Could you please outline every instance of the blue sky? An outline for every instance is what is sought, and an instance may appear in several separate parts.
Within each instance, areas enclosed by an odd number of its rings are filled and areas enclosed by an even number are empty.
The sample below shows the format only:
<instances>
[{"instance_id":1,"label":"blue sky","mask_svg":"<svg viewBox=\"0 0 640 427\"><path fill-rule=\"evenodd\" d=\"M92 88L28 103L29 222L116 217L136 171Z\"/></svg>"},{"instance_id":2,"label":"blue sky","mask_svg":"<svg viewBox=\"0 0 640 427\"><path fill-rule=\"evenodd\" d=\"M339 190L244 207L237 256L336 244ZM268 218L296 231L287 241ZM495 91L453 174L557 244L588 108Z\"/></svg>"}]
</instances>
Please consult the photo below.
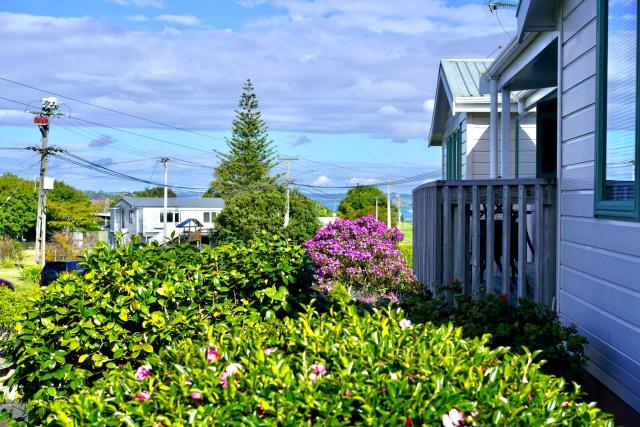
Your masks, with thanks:
<instances>
[{"instance_id":1,"label":"blue sky","mask_svg":"<svg viewBox=\"0 0 640 427\"><path fill-rule=\"evenodd\" d=\"M178 159L169 167L172 184L204 187L212 178L211 168L216 162L212 149L223 150L243 81L251 77L278 153L301 156L292 168L296 182L326 186L339 186L383 181L385 176L404 177L436 170L440 164L440 149L427 149L425 139L429 126L439 59L443 57L485 57L509 39L480 1L402 0L343 1L339 0L245 0L229 1L107 0L70 1L0 0L0 57L4 58L0 76L41 88L206 135L196 135L167 128L63 99L72 117L53 122L50 141L82 157L143 179L162 180L157 158L164 155ZM0 147L21 147L38 143L38 132L21 105L0 99ZM52 159L50 175L84 189L124 191L137 189L145 185L102 176ZM37 157L25 150L0 150L0 171L31 177L37 174ZM38 100L44 93L0 80L0 96L26 103ZM161 142L104 127L89 125L80 118L165 141ZM510 32L514 23L512 12L502 12L501 20ZM418 182L393 189L406 193Z\"/></svg>"}]
</instances>

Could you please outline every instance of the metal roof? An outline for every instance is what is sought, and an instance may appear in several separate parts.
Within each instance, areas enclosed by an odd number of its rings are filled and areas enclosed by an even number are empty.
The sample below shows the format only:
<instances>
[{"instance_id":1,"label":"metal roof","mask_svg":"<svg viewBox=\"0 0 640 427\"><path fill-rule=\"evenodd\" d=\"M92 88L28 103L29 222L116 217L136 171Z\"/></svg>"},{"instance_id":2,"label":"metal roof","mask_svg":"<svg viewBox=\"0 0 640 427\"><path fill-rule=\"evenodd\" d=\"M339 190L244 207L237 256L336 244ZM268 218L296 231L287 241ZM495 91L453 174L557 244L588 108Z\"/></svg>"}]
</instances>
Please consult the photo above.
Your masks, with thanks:
<instances>
[{"instance_id":1,"label":"metal roof","mask_svg":"<svg viewBox=\"0 0 640 427\"><path fill-rule=\"evenodd\" d=\"M483 96L479 90L479 86L480 76L485 73L494 60L490 59L442 59L441 65L446 85L449 92L453 98L460 97L479 97Z\"/></svg>"},{"instance_id":2,"label":"metal roof","mask_svg":"<svg viewBox=\"0 0 640 427\"><path fill-rule=\"evenodd\" d=\"M224 208L224 200L220 198L168 198L168 207L173 208ZM133 207L164 207L164 199L161 197L135 197L125 196L120 199Z\"/></svg>"}]
</instances>

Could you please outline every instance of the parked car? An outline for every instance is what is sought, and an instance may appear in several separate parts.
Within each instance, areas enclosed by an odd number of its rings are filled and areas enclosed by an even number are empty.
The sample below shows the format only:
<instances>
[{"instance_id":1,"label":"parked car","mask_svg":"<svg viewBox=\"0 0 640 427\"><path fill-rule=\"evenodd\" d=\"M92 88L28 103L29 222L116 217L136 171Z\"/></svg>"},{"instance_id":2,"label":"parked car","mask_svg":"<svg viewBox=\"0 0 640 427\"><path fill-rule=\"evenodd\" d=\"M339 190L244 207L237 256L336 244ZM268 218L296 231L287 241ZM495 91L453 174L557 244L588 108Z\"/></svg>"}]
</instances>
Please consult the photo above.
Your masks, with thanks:
<instances>
[{"instance_id":1,"label":"parked car","mask_svg":"<svg viewBox=\"0 0 640 427\"><path fill-rule=\"evenodd\" d=\"M40 286L46 286L56 280L62 273L71 274L74 272L82 273L84 269L84 265L78 260L62 260L60 261L55 261L47 262L43 268L40 275Z\"/></svg>"},{"instance_id":2,"label":"parked car","mask_svg":"<svg viewBox=\"0 0 640 427\"><path fill-rule=\"evenodd\" d=\"M0 287L6 287L12 290L12 291L15 290L14 286L12 282L8 280L0 278Z\"/></svg>"}]
</instances>

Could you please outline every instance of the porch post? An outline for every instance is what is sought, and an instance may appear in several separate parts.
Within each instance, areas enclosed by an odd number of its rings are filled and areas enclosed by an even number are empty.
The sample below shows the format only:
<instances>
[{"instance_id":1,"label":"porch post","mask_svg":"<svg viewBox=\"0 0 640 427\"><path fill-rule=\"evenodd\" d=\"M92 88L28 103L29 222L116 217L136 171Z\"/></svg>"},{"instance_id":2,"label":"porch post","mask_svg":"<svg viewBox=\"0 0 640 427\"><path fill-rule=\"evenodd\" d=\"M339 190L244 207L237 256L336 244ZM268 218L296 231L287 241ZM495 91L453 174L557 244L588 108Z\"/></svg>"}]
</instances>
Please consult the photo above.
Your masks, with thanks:
<instances>
[{"instance_id":1,"label":"porch post","mask_svg":"<svg viewBox=\"0 0 640 427\"><path fill-rule=\"evenodd\" d=\"M508 179L510 176L510 111L511 107L510 96L510 90L503 88L501 91L501 104L502 108L501 113L501 175L503 179Z\"/></svg>"},{"instance_id":2,"label":"porch post","mask_svg":"<svg viewBox=\"0 0 640 427\"><path fill-rule=\"evenodd\" d=\"M498 82L494 79L490 79L490 122L489 126L490 136L490 156L489 154L490 168L489 173L491 179L497 179L498 163L497 149L498 131Z\"/></svg>"}]
</instances>

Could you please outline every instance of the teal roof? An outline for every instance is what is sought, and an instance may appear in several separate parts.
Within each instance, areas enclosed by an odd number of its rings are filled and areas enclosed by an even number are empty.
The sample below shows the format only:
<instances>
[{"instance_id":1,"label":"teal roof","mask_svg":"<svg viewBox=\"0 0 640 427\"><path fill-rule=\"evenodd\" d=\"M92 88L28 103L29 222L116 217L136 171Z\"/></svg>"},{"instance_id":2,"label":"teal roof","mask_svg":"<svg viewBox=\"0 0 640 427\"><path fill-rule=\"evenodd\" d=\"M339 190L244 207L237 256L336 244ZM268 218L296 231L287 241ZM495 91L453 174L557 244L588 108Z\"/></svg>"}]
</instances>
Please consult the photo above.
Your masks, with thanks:
<instances>
[{"instance_id":1,"label":"teal roof","mask_svg":"<svg viewBox=\"0 0 640 427\"><path fill-rule=\"evenodd\" d=\"M479 97L484 96L479 91L480 76L485 73L493 61L492 59L477 59L472 60L462 59L442 59L441 65L447 88L452 97Z\"/></svg>"}]
</instances>

